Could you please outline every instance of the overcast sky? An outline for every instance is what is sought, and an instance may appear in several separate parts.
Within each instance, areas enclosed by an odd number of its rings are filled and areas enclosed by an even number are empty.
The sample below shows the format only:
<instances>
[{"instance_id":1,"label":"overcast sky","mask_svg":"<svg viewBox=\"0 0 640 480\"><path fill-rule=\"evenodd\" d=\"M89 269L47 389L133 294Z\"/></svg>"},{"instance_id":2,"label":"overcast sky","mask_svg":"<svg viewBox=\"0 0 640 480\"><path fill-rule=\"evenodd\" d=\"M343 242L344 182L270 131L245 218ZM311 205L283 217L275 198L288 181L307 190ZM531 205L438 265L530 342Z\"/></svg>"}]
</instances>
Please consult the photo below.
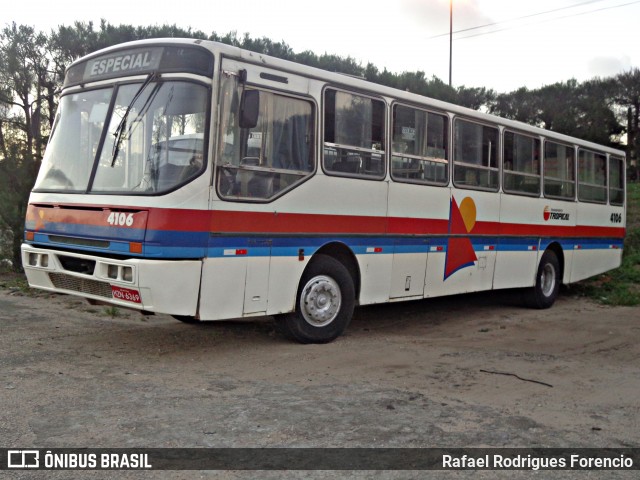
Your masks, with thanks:
<instances>
[{"instance_id":1,"label":"overcast sky","mask_svg":"<svg viewBox=\"0 0 640 480\"><path fill-rule=\"evenodd\" d=\"M434 75L447 82L449 77L449 0L323 0L316 2L296 0L152 0L109 0L104 2L61 0L32 0L27 3L10 1L5 3L0 16L3 26L11 22L30 25L46 33L60 25L72 25L74 21L93 21L98 27L101 17L114 24L151 25L171 24L221 34L231 31L286 42L296 52L310 50L318 54L329 53L353 57L364 65L369 62L393 72L423 70L429 78ZM453 31L471 29L453 35L453 86L487 87L503 93L524 86L532 88L573 78L584 80L597 76L610 76L640 66L640 0L453 0ZM493 23L491 27L473 28Z\"/></svg>"}]
</instances>

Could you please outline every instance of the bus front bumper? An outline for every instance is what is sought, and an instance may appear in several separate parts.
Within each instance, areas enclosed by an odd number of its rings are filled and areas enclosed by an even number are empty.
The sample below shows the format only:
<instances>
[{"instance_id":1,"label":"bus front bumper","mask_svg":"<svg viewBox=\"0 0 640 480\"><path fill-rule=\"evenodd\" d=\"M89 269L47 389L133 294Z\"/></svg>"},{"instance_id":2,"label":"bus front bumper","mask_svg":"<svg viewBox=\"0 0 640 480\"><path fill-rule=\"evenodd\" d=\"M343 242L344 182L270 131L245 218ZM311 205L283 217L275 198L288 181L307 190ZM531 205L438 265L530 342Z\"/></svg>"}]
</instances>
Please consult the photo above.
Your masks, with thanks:
<instances>
[{"instance_id":1,"label":"bus front bumper","mask_svg":"<svg viewBox=\"0 0 640 480\"><path fill-rule=\"evenodd\" d=\"M140 310L173 315L196 316L197 312L202 264L201 260L150 260L137 258L122 260L64 251L38 248L28 244L22 244L23 266L30 286L48 291L79 296L92 300Z\"/></svg>"}]
</instances>

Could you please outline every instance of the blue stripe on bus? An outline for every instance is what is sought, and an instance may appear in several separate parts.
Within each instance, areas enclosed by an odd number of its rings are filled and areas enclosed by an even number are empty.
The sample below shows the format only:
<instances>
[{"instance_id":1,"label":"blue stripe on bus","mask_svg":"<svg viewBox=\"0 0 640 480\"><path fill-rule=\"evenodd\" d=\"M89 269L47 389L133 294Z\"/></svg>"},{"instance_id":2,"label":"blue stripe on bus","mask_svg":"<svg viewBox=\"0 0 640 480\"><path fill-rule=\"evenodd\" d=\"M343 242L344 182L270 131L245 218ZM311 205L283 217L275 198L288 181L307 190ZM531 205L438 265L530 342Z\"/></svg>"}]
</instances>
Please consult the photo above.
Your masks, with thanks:
<instances>
[{"instance_id":1,"label":"blue stripe on bus","mask_svg":"<svg viewBox=\"0 0 640 480\"><path fill-rule=\"evenodd\" d=\"M280 257L298 256L302 248L306 257L312 255L325 244L332 242L343 243L357 255L447 253L447 237L425 237L337 236L325 237L321 236L299 237L224 236L212 235L206 232L164 231L147 231L142 254L129 253L129 243L134 235L116 240L99 238L93 228L90 229L92 236L86 236L87 230L86 225L82 235L75 236L78 240L101 240L109 244L108 248L64 242L51 241L50 234L54 236L58 233L35 233L34 244L54 246L99 253L107 252L135 257L152 258L179 258L192 259L208 257L213 258L232 256L231 250L240 250L240 255L251 257L275 256ZM525 237L465 237L470 239L475 251L515 252L544 250L553 242L559 243L565 251L623 249L623 238L547 238ZM71 232L65 232L69 237Z\"/></svg>"}]
</instances>

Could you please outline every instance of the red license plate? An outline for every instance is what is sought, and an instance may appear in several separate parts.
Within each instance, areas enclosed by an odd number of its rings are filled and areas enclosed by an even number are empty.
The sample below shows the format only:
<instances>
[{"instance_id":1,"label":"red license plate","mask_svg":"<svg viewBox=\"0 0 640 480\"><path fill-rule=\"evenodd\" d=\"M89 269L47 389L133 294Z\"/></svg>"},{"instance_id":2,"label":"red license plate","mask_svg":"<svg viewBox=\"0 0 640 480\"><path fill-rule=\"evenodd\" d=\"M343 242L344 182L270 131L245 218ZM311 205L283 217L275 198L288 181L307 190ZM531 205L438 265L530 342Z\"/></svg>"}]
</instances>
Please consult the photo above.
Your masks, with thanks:
<instances>
[{"instance_id":1,"label":"red license plate","mask_svg":"<svg viewBox=\"0 0 640 480\"><path fill-rule=\"evenodd\" d=\"M126 301L141 304L141 298L139 293L137 290L129 289L117 286L112 286L112 295L114 299Z\"/></svg>"}]
</instances>

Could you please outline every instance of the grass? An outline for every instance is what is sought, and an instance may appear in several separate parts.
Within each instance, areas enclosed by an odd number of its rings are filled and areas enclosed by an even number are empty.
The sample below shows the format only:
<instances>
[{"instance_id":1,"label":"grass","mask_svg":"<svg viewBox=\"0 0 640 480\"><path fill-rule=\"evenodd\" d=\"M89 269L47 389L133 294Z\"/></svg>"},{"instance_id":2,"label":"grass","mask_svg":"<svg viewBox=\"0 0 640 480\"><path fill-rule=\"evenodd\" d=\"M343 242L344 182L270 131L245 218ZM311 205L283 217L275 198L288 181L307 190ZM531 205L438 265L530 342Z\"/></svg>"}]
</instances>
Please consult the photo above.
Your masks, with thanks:
<instances>
[{"instance_id":1,"label":"grass","mask_svg":"<svg viewBox=\"0 0 640 480\"><path fill-rule=\"evenodd\" d=\"M608 305L624 305L629 306L640 305L640 183L629 183L627 187L627 227L622 264L619 268L575 284L575 290L579 295L583 295Z\"/></svg>"},{"instance_id":2,"label":"grass","mask_svg":"<svg viewBox=\"0 0 640 480\"><path fill-rule=\"evenodd\" d=\"M25 295L31 293L31 290L29 286L25 276L21 274L16 273L8 270L0 270L0 288L9 290L13 292L18 292Z\"/></svg>"},{"instance_id":3,"label":"grass","mask_svg":"<svg viewBox=\"0 0 640 480\"><path fill-rule=\"evenodd\" d=\"M116 318L121 316L121 313L118 307L112 306L105 306L103 310L104 314L112 318Z\"/></svg>"}]
</instances>

